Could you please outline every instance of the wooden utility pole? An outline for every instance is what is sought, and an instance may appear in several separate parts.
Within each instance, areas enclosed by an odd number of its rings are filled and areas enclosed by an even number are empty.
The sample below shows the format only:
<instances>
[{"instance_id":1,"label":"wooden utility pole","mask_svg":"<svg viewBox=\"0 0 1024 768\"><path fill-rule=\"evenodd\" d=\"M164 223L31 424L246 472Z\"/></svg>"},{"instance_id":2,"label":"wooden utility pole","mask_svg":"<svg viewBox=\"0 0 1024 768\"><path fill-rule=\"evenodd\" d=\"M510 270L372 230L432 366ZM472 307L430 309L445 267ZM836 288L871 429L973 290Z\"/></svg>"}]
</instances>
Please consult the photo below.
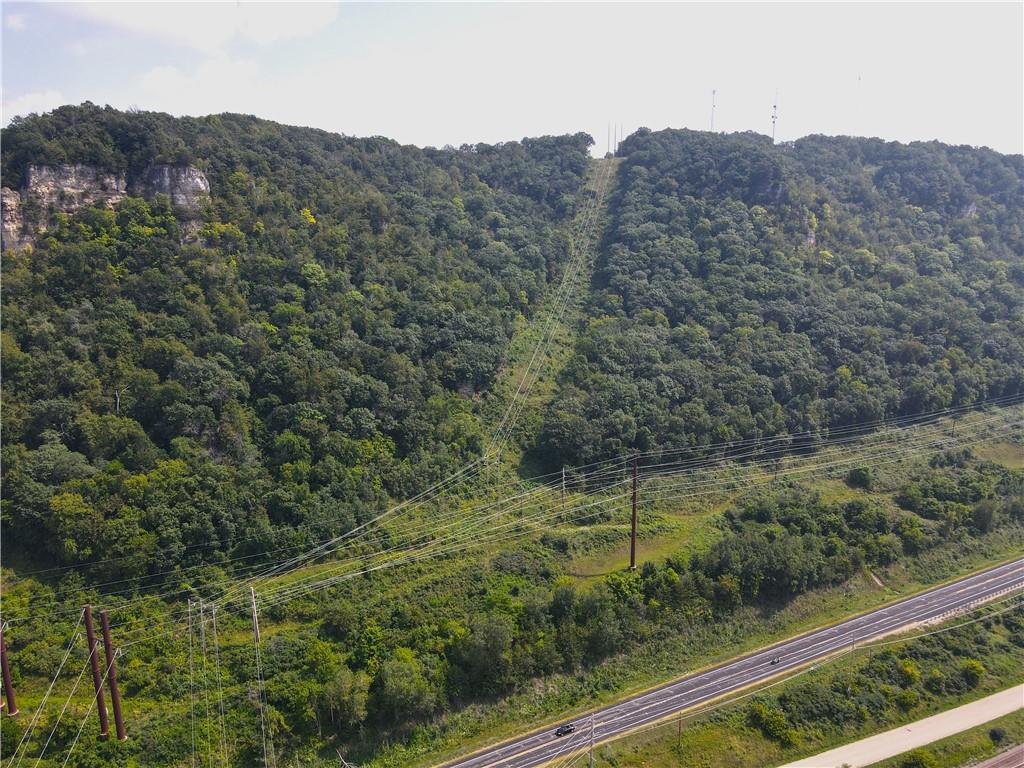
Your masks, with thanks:
<instances>
[{"instance_id":1,"label":"wooden utility pole","mask_svg":"<svg viewBox=\"0 0 1024 768\"><path fill-rule=\"evenodd\" d=\"M103 677L101 673L96 639L93 622L91 605L87 604L84 608L84 614L89 653L89 657L94 685L95 695L100 726L100 739L106 739L109 735L109 726L108 715L105 703L102 684Z\"/></svg>"},{"instance_id":2,"label":"wooden utility pole","mask_svg":"<svg viewBox=\"0 0 1024 768\"><path fill-rule=\"evenodd\" d=\"M108 616L108 612L105 608L100 613L101 628L107 664L107 681L109 689L114 717L116 734L118 741L126 741L127 737L124 723L117 675L116 658L117 652L112 643Z\"/></svg>"},{"instance_id":3,"label":"wooden utility pole","mask_svg":"<svg viewBox=\"0 0 1024 768\"><path fill-rule=\"evenodd\" d=\"M638 474L637 459L634 455L632 467L632 503L631 526L630 561L629 569L632 571L636 569L636 551L637 529L637 484Z\"/></svg>"},{"instance_id":4,"label":"wooden utility pole","mask_svg":"<svg viewBox=\"0 0 1024 768\"><path fill-rule=\"evenodd\" d=\"M3 633L3 628L0 626L0 669L2 669L2 679L5 701L8 716L13 716L18 714L19 710L16 701L9 664L6 645Z\"/></svg>"}]
</instances>

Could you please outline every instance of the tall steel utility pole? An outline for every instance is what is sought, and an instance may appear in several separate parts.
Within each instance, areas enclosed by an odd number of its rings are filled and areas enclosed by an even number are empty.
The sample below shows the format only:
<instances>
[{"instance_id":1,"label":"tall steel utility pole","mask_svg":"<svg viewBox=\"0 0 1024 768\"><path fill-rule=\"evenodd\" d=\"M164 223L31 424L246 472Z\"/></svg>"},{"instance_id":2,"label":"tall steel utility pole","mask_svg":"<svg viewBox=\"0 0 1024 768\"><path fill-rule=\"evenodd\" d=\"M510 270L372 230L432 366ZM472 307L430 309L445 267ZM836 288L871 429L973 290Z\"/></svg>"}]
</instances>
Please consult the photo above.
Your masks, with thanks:
<instances>
[{"instance_id":1,"label":"tall steel utility pole","mask_svg":"<svg viewBox=\"0 0 1024 768\"><path fill-rule=\"evenodd\" d=\"M637 484L638 474L637 459L634 455L632 467L632 504L631 527L630 560L630 564L629 569L632 571L636 569L636 551L637 529Z\"/></svg>"},{"instance_id":2,"label":"tall steel utility pole","mask_svg":"<svg viewBox=\"0 0 1024 768\"><path fill-rule=\"evenodd\" d=\"M264 710L264 702L265 692L262 673L262 662L260 648L261 638L258 617L257 605L254 587L250 586L253 636L255 653L254 655L258 687L257 691L259 707L261 734L263 745L263 763L265 768L269 768L270 764L268 756L274 753L272 743L268 752L268 727Z\"/></svg>"}]
</instances>

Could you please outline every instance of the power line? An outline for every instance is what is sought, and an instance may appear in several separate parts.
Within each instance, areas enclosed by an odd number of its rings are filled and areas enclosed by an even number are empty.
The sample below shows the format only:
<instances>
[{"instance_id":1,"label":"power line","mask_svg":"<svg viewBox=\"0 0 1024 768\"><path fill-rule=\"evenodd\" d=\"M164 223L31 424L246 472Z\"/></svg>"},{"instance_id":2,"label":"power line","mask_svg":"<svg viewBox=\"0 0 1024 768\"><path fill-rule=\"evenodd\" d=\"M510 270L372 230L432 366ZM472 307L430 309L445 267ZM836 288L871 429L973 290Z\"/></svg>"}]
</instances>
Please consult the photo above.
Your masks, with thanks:
<instances>
[{"instance_id":1,"label":"power line","mask_svg":"<svg viewBox=\"0 0 1024 768\"><path fill-rule=\"evenodd\" d=\"M953 416L993 405L1009 405L1021 400L1022 395L1010 395L1002 397L987 399L973 404L890 419L863 422L845 427L825 430L829 435L860 433L879 426L926 421L943 416ZM808 439L818 435L814 430L800 433L787 433L767 438L752 438L741 440L680 447L675 449L650 451L634 455L641 457L668 456L682 452L687 453L708 452L733 447L767 445L782 442L794 443L802 439ZM173 569L155 574L93 585L89 588L112 584L123 583L152 577L162 573L186 572L217 567L229 563L264 555L264 552L214 563L194 566L183 569ZM624 455L586 465L581 465L576 469L607 464L612 469L633 454ZM553 471L545 475L540 475L517 482L500 484L499 487L521 486L531 481L537 482L560 474ZM186 588L143 596L139 600L191 592L191 588ZM44 603L37 602L33 605L60 604L62 600L52 600ZM112 592L106 594L133 594L135 589ZM294 545L276 551L300 548L304 545ZM253 567L267 571L267 564L260 564ZM601 474L590 474L591 479L600 479ZM15 622L26 620L20 617L7 620ZM336 537L321 544L328 544L340 537ZM65 566L52 570L62 570L70 566ZM74 590L74 594L80 594L81 590ZM279 561L287 564L289 560Z\"/></svg>"},{"instance_id":2,"label":"power line","mask_svg":"<svg viewBox=\"0 0 1024 768\"><path fill-rule=\"evenodd\" d=\"M341 572L339 576L323 579L324 571L313 574L303 582L288 584L270 594L276 597L309 590L312 579L321 578L312 587L319 588L352 576L456 551L463 551L468 547L459 540L475 533L476 528L494 518L493 514L486 518L463 526L463 537L456 534L416 547L400 547L370 556L378 561L364 559L340 565L328 570L328 574ZM904 443L901 447L871 454L853 456L809 465L801 465L781 473L783 477L796 476L812 472L860 465L874 461L881 464L886 456L895 456L899 460L915 451L955 444L966 445L964 438L976 436L965 432L958 441L950 441L945 438L919 443ZM712 477L705 480L688 480L680 485L654 489L648 494L652 499L662 501L678 498L695 498L715 491L717 487L736 486L736 479L716 479ZM488 529L490 535L475 539L477 545L494 541L494 533L515 525L522 525L536 520L557 517L557 513L541 511L530 516L499 525L491 525ZM626 494L619 495L576 508L572 511L590 508L601 508ZM744 479L750 484L771 479L774 475L762 472L760 476L748 476ZM685 489L685 494L673 496L665 495L672 487ZM663 475L674 475L674 471L668 470L648 476L648 480ZM400 557L394 560L384 560L391 551ZM523 536L525 532L516 532L512 537ZM987 421L998 420L991 416ZM359 570L360 563L367 563Z\"/></svg>"}]
</instances>

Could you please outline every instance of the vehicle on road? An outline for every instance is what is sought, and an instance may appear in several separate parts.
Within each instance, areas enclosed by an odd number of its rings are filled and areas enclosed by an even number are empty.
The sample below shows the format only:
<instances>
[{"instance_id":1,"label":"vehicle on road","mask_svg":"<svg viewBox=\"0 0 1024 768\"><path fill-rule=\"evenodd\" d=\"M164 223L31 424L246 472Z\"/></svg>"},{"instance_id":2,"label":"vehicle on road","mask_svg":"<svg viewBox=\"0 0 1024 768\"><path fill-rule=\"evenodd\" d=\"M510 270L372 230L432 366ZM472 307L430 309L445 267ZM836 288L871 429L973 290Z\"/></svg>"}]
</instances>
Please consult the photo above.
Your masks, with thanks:
<instances>
[{"instance_id":1,"label":"vehicle on road","mask_svg":"<svg viewBox=\"0 0 1024 768\"><path fill-rule=\"evenodd\" d=\"M576 729L575 725L570 723L558 727L555 731L556 737L560 737L574 733Z\"/></svg>"},{"instance_id":2,"label":"vehicle on road","mask_svg":"<svg viewBox=\"0 0 1024 768\"><path fill-rule=\"evenodd\" d=\"M781 660L781 656L777 656L773 658L772 659L770 663L772 665L777 665Z\"/></svg>"}]
</instances>

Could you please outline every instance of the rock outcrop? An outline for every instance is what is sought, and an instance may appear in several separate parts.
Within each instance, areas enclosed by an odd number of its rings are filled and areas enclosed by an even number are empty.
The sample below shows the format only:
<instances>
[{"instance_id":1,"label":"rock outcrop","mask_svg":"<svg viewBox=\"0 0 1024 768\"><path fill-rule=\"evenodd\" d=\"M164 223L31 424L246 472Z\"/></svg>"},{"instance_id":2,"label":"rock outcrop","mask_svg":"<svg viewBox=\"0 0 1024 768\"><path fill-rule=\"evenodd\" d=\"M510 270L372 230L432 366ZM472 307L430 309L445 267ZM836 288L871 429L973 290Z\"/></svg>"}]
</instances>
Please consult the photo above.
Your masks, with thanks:
<instances>
[{"instance_id":1,"label":"rock outcrop","mask_svg":"<svg viewBox=\"0 0 1024 768\"><path fill-rule=\"evenodd\" d=\"M111 207L124 198L127 192L127 180L123 175L107 172L92 166L77 164L60 165L32 165L27 168L22 196L24 203L32 202L41 214L46 215L54 213L72 213L80 207L100 205Z\"/></svg>"},{"instance_id":2,"label":"rock outcrop","mask_svg":"<svg viewBox=\"0 0 1024 768\"><path fill-rule=\"evenodd\" d=\"M7 188L2 189L2 245L4 249L21 247L44 230L55 213L71 214L83 206L101 206L112 207L130 194L151 199L158 194L165 194L186 221L198 213L203 202L210 195L210 185L202 171L190 165L176 164L153 164L136 178L129 180L125 176L82 164L62 164L58 165L31 165L26 170L23 187L20 192Z\"/></svg>"},{"instance_id":3,"label":"rock outcrop","mask_svg":"<svg viewBox=\"0 0 1024 768\"><path fill-rule=\"evenodd\" d=\"M157 164L149 167L145 172L137 188L143 197L152 197L157 194L164 194L169 196L173 205L191 212L197 211L203 200L210 195L210 185L204 174L195 167L188 165Z\"/></svg>"},{"instance_id":4,"label":"rock outcrop","mask_svg":"<svg viewBox=\"0 0 1024 768\"><path fill-rule=\"evenodd\" d=\"M24 245L23 238L23 218L21 208L21 196L14 190L3 187L0 191L0 209L2 209L2 240L3 248L18 248Z\"/></svg>"}]
</instances>

